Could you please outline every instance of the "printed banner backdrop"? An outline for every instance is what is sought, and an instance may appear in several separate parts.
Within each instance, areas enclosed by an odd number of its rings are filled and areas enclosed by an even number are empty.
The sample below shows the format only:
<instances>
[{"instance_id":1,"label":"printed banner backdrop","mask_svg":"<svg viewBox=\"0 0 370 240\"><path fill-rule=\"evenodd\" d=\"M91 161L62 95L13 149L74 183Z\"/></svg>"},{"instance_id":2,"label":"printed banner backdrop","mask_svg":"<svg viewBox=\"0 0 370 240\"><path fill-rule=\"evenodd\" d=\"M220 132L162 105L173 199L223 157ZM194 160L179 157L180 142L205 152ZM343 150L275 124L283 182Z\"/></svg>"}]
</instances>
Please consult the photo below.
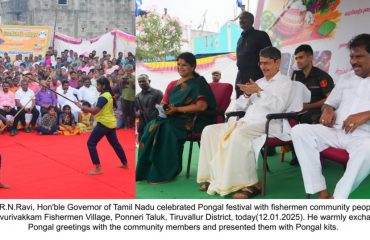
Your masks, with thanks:
<instances>
[{"instance_id":1,"label":"printed banner backdrop","mask_svg":"<svg viewBox=\"0 0 370 240\"><path fill-rule=\"evenodd\" d=\"M296 47L303 43L311 45L314 51L314 65L328 72L335 80L341 75L352 70L349 61L349 52L347 48L347 44L350 39L356 35L363 33L369 33L369 29L366 25L370 20L370 1L366 0L352 0L350 1L342 0L264 0L259 2L256 18L256 23L260 29L268 32L272 41L274 46L278 47L283 52L283 72L290 75L296 67L294 63L294 51Z\"/></svg>"},{"instance_id":2,"label":"printed banner backdrop","mask_svg":"<svg viewBox=\"0 0 370 240\"><path fill-rule=\"evenodd\" d=\"M96 50L98 56L101 56L104 49L109 54L113 56L117 56L118 52L122 52L126 53L131 52L135 54L136 42L135 44L136 37L128 34L122 31L115 29L110 32L94 38L89 39L73 38L59 33L55 33L54 46L58 51L62 51L66 49L75 51L80 54L89 54L92 50Z\"/></svg>"},{"instance_id":3,"label":"printed banner backdrop","mask_svg":"<svg viewBox=\"0 0 370 240\"><path fill-rule=\"evenodd\" d=\"M14 59L14 55L21 54L30 54L37 55L41 54L44 55L48 49L50 42L52 38L52 31L51 27L45 26L32 26L4 25L0 25L0 54L2 55L6 52Z\"/></svg>"}]
</instances>

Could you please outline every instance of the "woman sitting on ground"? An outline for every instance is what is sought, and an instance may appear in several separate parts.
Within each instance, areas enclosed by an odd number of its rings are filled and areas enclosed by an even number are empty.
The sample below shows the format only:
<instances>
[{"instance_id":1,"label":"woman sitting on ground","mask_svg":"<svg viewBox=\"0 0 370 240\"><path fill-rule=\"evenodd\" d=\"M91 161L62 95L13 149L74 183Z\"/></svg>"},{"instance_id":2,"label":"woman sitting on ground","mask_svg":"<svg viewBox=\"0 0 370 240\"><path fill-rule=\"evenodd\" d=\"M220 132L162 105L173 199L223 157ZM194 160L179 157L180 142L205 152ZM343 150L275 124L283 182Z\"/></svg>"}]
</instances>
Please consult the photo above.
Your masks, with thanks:
<instances>
[{"instance_id":1,"label":"woman sitting on ground","mask_svg":"<svg viewBox=\"0 0 370 240\"><path fill-rule=\"evenodd\" d=\"M59 117L59 129L63 135L76 135L80 134L80 130L77 126L76 128L76 124L74 116L71 112L71 107L68 105L64 105L62 109L63 110Z\"/></svg>"},{"instance_id":2,"label":"woman sitting on ground","mask_svg":"<svg viewBox=\"0 0 370 240\"><path fill-rule=\"evenodd\" d=\"M92 132L93 122L94 119L92 114L88 112L84 111L80 111L78 117L78 122L77 126L81 129L81 132ZM82 106L84 106L88 108L91 108L91 104L89 102L85 101L82 104Z\"/></svg>"},{"instance_id":3,"label":"woman sitting on ground","mask_svg":"<svg viewBox=\"0 0 370 240\"><path fill-rule=\"evenodd\" d=\"M196 64L196 57L191 53L186 52L179 55L177 59L177 70L180 76L180 79L173 81L168 85L162 101L162 105L165 111L166 117L160 117L148 123L145 129L139 145L138 162L136 172L136 180L141 181L146 180L150 183L159 183L171 180L177 176L182 170L182 158L183 146L191 129L193 116L188 113L195 113L215 108L216 104L212 91L205 79L195 72ZM215 122L214 118L207 116L200 116L197 120L196 131L200 131L207 125Z\"/></svg>"}]
</instances>

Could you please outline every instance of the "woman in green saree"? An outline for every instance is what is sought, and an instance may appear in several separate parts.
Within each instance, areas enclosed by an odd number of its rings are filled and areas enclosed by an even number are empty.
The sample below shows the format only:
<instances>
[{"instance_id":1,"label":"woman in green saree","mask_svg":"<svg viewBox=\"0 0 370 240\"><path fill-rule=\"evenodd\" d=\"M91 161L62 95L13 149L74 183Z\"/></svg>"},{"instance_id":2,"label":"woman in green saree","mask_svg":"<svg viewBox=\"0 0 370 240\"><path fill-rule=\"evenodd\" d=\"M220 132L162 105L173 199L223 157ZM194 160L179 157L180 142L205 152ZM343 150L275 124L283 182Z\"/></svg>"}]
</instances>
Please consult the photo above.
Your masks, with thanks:
<instances>
[{"instance_id":1,"label":"woman in green saree","mask_svg":"<svg viewBox=\"0 0 370 240\"><path fill-rule=\"evenodd\" d=\"M166 118L159 117L148 123L145 129L139 145L138 161L136 171L136 180L141 181L146 180L150 183L159 183L169 181L175 178L182 171L182 157L183 147L192 125L192 121L193 117L191 113L195 113L216 108L216 103L212 91L205 79L195 72L196 64L196 58L192 53L186 52L179 55L177 59L177 70L181 78L172 82L168 85L162 101L165 110ZM197 120L196 131L200 131L207 125L212 124L216 121L213 117L205 116L200 116Z\"/></svg>"}]
</instances>

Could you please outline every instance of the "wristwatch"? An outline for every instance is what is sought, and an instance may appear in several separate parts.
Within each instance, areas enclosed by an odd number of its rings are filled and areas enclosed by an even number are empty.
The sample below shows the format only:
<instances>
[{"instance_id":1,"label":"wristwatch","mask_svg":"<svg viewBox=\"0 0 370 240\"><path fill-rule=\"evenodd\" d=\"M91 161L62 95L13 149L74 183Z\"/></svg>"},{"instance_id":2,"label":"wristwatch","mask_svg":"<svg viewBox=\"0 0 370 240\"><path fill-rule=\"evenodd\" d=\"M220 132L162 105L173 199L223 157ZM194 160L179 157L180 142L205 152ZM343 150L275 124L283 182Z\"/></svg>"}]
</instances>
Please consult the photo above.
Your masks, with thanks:
<instances>
[{"instance_id":1,"label":"wristwatch","mask_svg":"<svg viewBox=\"0 0 370 240\"><path fill-rule=\"evenodd\" d=\"M264 89L259 89L257 92L257 96L260 97L261 95L260 94L263 90Z\"/></svg>"}]
</instances>

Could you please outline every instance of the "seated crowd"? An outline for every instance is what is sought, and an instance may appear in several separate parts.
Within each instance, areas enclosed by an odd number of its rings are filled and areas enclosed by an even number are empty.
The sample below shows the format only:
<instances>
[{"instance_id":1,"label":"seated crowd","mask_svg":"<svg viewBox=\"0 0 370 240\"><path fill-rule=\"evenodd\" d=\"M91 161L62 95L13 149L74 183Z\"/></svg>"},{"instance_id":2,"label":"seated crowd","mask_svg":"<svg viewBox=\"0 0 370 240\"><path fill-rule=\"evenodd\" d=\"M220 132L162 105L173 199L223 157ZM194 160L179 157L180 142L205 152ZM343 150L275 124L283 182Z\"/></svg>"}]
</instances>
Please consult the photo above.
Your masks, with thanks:
<instances>
[{"instance_id":1,"label":"seated crowd","mask_svg":"<svg viewBox=\"0 0 370 240\"><path fill-rule=\"evenodd\" d=\"M71 49L60 52L50 47L44 57L31 55L27 56L18 53L13 61L7 53L0 57L0 132L9 131L11 136L15 136L22 127L27 134L37 129L40 134L57 134L72 135L91 130L95 119L88 113L83 112L75 103L79 102L86 107L95 107L100 93L96 90L97 79L104 76L109 80L111 88L115 95L117 102L115 113L117 120L117 127L133 128L135 115L134 103L135 99L135 56L129 51L126 57L121 51L115 59L104 50L100 58L94 50L88 54L79 54Z\"/></svg>"}]
</instances>

